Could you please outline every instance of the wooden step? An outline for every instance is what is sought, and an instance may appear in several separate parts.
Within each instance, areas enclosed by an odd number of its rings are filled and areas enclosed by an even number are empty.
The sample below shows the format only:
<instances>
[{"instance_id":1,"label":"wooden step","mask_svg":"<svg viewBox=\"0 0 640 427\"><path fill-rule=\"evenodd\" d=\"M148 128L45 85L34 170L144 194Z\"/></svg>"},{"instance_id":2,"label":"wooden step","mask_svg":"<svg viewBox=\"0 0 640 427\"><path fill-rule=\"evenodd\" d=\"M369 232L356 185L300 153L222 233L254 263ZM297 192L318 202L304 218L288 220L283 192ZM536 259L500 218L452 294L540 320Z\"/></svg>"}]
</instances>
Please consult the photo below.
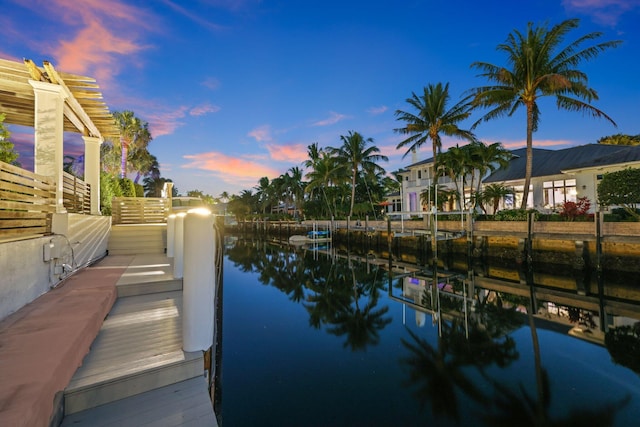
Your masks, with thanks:
<instances>
[{"instance_id":1,"label":"wooden step","mask_svg":"<svg viewBox=\"0 0 640 427\"><path fill-rule=\"evenodd\" d=\"M117 300L105 322L89 353L65 390L64 402L66 415L71 414L186 380L204 375L204 361L202 352L182 352L182 327L180 314L182 310L182 292L174 291L121 298Z\"/></svg>"},{"instance_id":2,"label":"wooden step","mask_svg":"<svg viewBox=\"0 0 640 427\"><path fill-rule=\"evenodd\" d=\"M117 401L94 408L72 414L64 418L61 427L107 426L130 427L136 427L144 425L181 426L209 426L214 427L218 425L208 393L205 378L194 378L188 380L143 393L130 398Z\"/></svg>"},{"instance_id":3,"label":"wooden step","mask_svg":"<svg viewBox=\"0 0 640 427\"><path fill-rule=\"evenodd\" d=\"M159 292L166 292L182 290L182 279L175 279L173 276L173 259L167 257L163 254L140 254L135 257L132 263L117 283L118 297L124 297L154 293Z\"/></svg>"}]
</instances>

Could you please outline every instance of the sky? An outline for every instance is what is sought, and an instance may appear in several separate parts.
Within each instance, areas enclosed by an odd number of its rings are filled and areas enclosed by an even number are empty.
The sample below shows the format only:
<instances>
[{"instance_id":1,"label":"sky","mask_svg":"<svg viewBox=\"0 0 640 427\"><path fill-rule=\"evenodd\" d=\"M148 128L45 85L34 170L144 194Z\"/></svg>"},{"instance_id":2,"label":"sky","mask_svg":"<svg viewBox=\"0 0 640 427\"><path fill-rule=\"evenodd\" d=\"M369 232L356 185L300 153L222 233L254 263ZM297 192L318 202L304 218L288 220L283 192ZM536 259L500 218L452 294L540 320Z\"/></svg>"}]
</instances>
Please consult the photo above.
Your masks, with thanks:
<instances>
[{"instance_id":1,"label":"sky","mask_svg":"<svg viewBox=\"0 0 640 427\"><path fill-rule=\"evenodd\" d=\"M58 71L95 77L110 111L130 110L147 123L153 138L148 150L159 159L162 176L173 180L181 195L195 189L216 197L254 188L261 177L275 178L307 159L307 146L317 142L320 147L341 146L340 137L353 130L370 139L390 161L380 163L389 173L412 163L412 157L396 147L403 137L393 130L403 126L394 113L398 110L412 111L406 100L429 84L449 83L452 106L467 90L487 84L470 65L477 61L506 66L506 57L495 49L514 30L525 31L528 22L551 26L571 18L580 18L580 26L565 37L568 42L594 31L604 34L597 41L622 40L620 47L608 50L580 66L600 98L591 103L611 117L618 125L578 113L558 110L552 98L540 100L541 120L533 141L536 147L554 149L593 143L602 137L619 133L640 135L640 0L531 0L522 3L504 0L467 1L463 0L321 0L159 0L137 1L99 0L0 0L0 58L14 60L50 61ZM509 149L525 146L526 124L523 110L514 115L481 124L474 130L479 139L488 143L500 142ZM11 126L12 138L27 169L33 158L33 129ZM65 154L82 154L81 139L70 136L65 141ZM431 157L430 144L417 152L417 161ZM477 113L459 126L466 129L481 116ZM443 138L443 149L464 141Z\"/></svg>"}]
</instances>

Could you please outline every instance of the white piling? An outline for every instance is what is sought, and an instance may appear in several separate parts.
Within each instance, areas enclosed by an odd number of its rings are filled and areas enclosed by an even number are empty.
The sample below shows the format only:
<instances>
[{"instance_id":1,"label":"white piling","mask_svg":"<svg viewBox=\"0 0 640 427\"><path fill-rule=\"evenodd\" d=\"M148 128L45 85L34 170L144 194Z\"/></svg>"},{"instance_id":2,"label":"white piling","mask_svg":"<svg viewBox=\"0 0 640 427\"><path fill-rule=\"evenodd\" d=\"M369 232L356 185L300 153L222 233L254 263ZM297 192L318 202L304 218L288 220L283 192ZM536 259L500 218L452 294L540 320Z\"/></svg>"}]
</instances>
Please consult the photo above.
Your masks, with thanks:
<instances>
[{"instance_id":1,"label":"white piling","mask_svg":"<svg viewBox=\"0 0 640 427\"><path fill-rule=\"evenodd\" d=\"M196 209L189 212L184 219L184 264L182 321L183 331L183 350L189 352L201 350L205 351L213 345L215 282L215 250L214 217L208 210Z\"/></svg>"},{"instance_id":2,"label":"white piling","mask_svg":"<svg viewBox=\"0 0 640 427\"><path fill-rule=\"evenodd\" d=\"M170 214L167 218L167 244L166 255L171 258L174 257L175 230L175 224L176 214Z\"/></svg>"},{"instance_id":3,"label":"white piling","mask_svg":"<svg viewBox=\"0 0 640 427\"><path fill-rule=\"evenodd\" d=\"M174 278L179 279L183 277L183 259L184 237L184 219L187 213L178 213L176 216L174 228L174 257L173 274Z\"/></svg>"}]
</instances>

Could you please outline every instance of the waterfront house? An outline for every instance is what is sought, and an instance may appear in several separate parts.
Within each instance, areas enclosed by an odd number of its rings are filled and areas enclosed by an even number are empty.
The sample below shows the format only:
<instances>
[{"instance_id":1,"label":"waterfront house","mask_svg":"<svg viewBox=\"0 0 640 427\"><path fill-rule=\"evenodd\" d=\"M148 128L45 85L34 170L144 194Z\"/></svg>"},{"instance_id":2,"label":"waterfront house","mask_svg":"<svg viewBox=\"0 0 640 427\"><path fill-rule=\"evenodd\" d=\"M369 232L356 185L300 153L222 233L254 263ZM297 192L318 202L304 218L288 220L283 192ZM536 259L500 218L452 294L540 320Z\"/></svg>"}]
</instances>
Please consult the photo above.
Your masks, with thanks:
<instances>
[{"instance_id":1,"label":"waterfront house","mask_svg":"<svg viewBox=\"0 0 640 427\"><path fill-rule=\"evenodd\" d=\"M530 190L527 205L544 212L550 212L558 209L566 201L575 201L581 197L587 197L591 202L592 211L598 210L597 197L597 185L605 173L618 171L630 167L640 167L640 146L628 146L597 144L589 144L558 150L533 148L533 169ZM421 200L420 194L433 186L434 178L433 157L418 162L414 157L414 162L398 172L402 180L401 191L387 195L388 206L387 213L402 212L404 216L421 216L428 208ZM514 195L501 201L499 209L518 208L521 202L524 186L526 158L526 148L511 150L513 156L506 168L497 170L482 179L482 187L491 184L501 184L514 190ZM443 190L458 191L455 183L447 176L438 178L438 186ZM445 204L443 211L459 210L458 204ZM465 188L465 199L469 197L469 188Z\"/></svg>"},{"instance_id":2,"label":"waterfront house","mask_svg":"<svg viewBox=\"0 0 640 427\"><path fill-rule=\"evenodd\" d=\"M586 197L590 200L592 212L599 210L597 199L597 185L605 173L618 171L629 167L640 168L640 146L628 146L597 144L589 144L558 150L533 148L533 169L527 206L546 212L557 210L566 200L575 202L578 198ZM514 189L516 199L509 201L511 207L519 207L522 199L524 185L526 158L526 148L512 150L513 157L506 168L494 172L483 180L483 185L498 183Z\"/></svg>"}]
</instances>

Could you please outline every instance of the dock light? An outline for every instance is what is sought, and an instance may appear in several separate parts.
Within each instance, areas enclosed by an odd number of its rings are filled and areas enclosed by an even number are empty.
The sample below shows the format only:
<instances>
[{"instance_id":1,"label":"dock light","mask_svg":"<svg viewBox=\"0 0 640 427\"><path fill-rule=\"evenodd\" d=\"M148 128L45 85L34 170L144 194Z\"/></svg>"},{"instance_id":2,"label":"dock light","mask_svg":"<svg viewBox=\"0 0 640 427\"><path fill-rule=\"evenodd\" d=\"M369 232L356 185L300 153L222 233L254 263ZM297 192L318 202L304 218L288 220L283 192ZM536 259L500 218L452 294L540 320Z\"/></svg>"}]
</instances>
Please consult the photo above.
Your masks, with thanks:
<instances>
[{"instance_id":1,"label":"dock light","mask_svg":"<svg viewBox=\"0 0 640 427\"><path fill-rule=\"evenodd\" d=\"M174 250L175 230L175 226L176 214L170 214L167 218L167 246L166 251L167 257L171 258L174 257Z\"/></svg>"}]
</instances>

